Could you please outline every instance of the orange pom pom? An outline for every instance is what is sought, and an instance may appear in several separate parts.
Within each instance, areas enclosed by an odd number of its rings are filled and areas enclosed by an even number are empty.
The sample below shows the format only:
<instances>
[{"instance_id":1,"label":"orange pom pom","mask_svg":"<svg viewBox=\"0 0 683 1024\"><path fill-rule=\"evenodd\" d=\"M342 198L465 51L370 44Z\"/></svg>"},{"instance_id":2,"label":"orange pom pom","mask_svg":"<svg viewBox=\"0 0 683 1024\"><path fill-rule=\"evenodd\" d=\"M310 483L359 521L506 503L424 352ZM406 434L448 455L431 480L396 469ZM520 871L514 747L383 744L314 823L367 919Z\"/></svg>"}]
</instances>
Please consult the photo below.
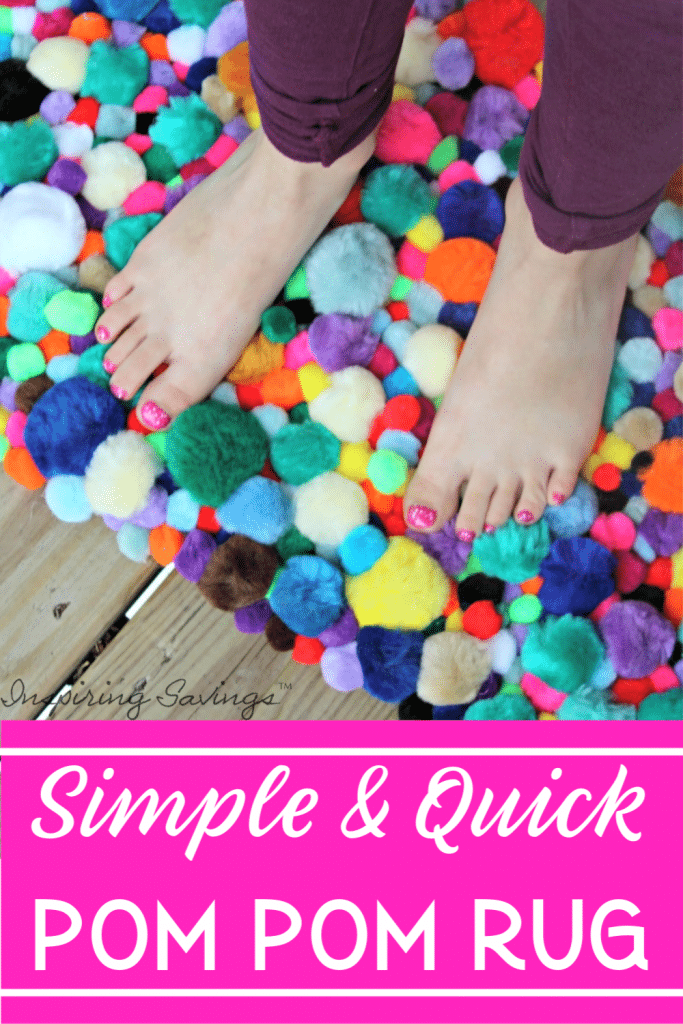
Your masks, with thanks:
<instances>
[{"instance_id":1,"label":"orange pom pom","mask_svg":"<svg viewBox=\"0 0 683 1024\"><path fill-rule=\"evenodd\" d=\"M638 473L639 478L644 481L642 495L651 506L667 513L683 513L683 438L676 436L660 442L650 449L654 459L652 465Z\"/></svg>"},{"instance_id":2,"label":"orange pom pom","mask_svg":"<svg viewBox=\"0 0 683 1024\"><path fill-rule=\"evenodd\" d=\"M290 409L304 401L304 396L296 370L283 367L267 374L261 383L260 390L263 403L277 405L285 409Z\"/></svg>"},{"instance_id":3,"label":"orange pom pom","mask_svg":"<svg viewBox=\"0 0 683 1024\"><path fill-rule=\"evenodd\" d=\"M18 483L30 490L37 490L46 482L46 478L41 474L27 449L23 447L11 448L6 452L3 462L3 466L7 474Z\"/></svg>"},{"instance_id":4,"label":"orange pom pom","mask_svg":"<svg viewBox=\"0 0 683 1024\"><path fill-rule=\"evenodd\" d=\"M521 583L520 586L524 594L529 594L536 595L540 590L543 583L543 578L540 576L536 576Z\"/></svg>"},{"instance_id":5,"label":"orange pom pom","mask_svg":"<svg viewBox=\"0 0 683 1024\"><path fill-rule=\"evenodd\" d=\"M424 276L424 280L438 290L445 300L458 303L480 302L487 287L496 257L495 251L487 244L477 239L469 238L454 238L440 243L428 256Z\"/></svg>"},{"instance_id":6,"label":"orange pom pom","mask_svg":"<svg viewBox=\"0 0 683 1024\"><path fill-rule=\"evenodd\" d=\"M683 619L683 588L671 588L665 593L664 602L664 613L667 618L674 626L678 627Z\"/></svg>"},{"instance_id":7,"label":"orange pom pom","mask_svg":"<svg viewBox=\"0 0 683 1024\"><path fill-rule=\"evenodd\" d=\"M457 593L457 587L454 581L450 580L450 591L449 598L443 610L442 615L447 618L454 612L460 608Z\"/></svg>"},{"instance_id":8,"label":"orange pom pom","mask_svg":"<svg viewBox=\"0 0 683 1024\"><path fill-rule=\"evenodd\" d=\"M217 72L219 78L228 91L239 97L254 95L250 77L249 64L249 45L246 41L239 44L218 59Z\"/></svg>"},{"instance_id":9,"label":"orange pom pom","mask_svg":"<svg viewBox=\"0 0 683 1024\"><path fill-rule=\"evenodd\" d=\"M391 494L387 495L377 491L369 479L364 479L360 484L367 497L370 510L381 516L387 516L393 512L394 504L394 496Z\"/></svg>"},{"instance_id":10,"label":"orange pom pom","mask_svg":"<svg viewBox=\"0 0 683 1024\"><path fill-rule=\"evenodd\" d=\"M146 52L151 60L169 60L169 54L165 35L159 34L145 33L140 40L140 44Z\"/></svg>"},{"instance_id":11,"label":"orange pom pom","mask_svg":"<svg viewBox=\"0 0 683 1024\"><path fill-rule=\"evenodd\" d=\"M105 40L110 38L112 33L110 21L102 15L94 12L85 12L74 18L69 28L68 35L89 44L99 39Z\"/></svg>"},{"instance_id":12,"label":"orange pom pom","mask_svg":"<svg viewBox=\"0 0 683 1024\"><path fill-rule=\"evenodd\" d=\"M183 534L167 524L163 524L154 528L150 531L149 538L150 553L156 562L163 566L170 564L176 556L183 542Z\"/></svg>"},{"instance_id":13,"label":"orange pom pom","mask_svg":"<svg viewBox=\"0 0 683 1024\"><path fill-rule=\"evenodd\" d=\"M56 330L52 330L39 341L38 345L44 355L46 362L56 356L70 354L70 348L69 335L61 331Z\"/></svg>"},{"instance_id":14,"label":"orange pom pom","mask_svg":"<svg viewBox=\"0 0 683 1024\"><path fill-rule=\"evenodd\" d=\"M8 297L0 294L0 336L7 336L7 325L6 321L10 303Z\"/></svg>"},{"instance_id":15,"label":"orange pom pom","mask_svg":"<svg viewBox=\"0 0 683 1024\"><path fill-rule=\"evenodd\" d=\"M284 345L271 342L263 333L259 332L251 340L242 353L238 360L227 375L227 380L235 384L252 384L259 383L272 371L280 369L284 364Z\"/></svg>"},{"instance_id":16,"label":"orange pom pom","mask_svg":"<svg viewBox=\"0 0 683 1024\"><path fill-rule=\"evenodd\" d=\"M93 230L88 230L85 239L83 246L77 258L77 262L80 263L91 256L105 254L105 245L103 236L101 232Z\"/></svg>"}]
</instances>

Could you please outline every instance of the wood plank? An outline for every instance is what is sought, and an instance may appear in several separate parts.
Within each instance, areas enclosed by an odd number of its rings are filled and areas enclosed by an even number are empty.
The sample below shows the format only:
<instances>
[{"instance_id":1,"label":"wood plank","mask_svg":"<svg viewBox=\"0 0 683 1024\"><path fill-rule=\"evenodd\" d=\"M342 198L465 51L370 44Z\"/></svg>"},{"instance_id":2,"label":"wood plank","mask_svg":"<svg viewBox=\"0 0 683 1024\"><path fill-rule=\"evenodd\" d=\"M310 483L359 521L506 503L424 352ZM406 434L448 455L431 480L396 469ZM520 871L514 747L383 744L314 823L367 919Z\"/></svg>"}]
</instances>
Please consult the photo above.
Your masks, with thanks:
<instances>
[{"instance_id":1,"label":"wood plank","mask_svg":"<svg viewBox=\"0 0 683 1024\"><path fill-rule=\"evenodd\" d=\"M28 719L36 717L45 705L37 702L46 700L73 671L109 625L119 617L142 587L159 569L154 563L144 566L128 561L118 550L114 534L97 518L85 524L65 524L56 519L46 506L42 491L29 492L0 472L0 578L2 582L2 612L0 620L0 719ZM23 688L15 680L22 680L25 700L12 702Z\"/></svg>"},{"instance_id":2,"label":"wood plank","mask_svg":"<svg viewBox=\"0 0 683 1024\"><path fill-rule=\"evenodd\" d=\"M200 720L349 719L395 719L396 707L375 700L363 691L341 694L326 685L317 666L297 666L287 653L276 653L261 636L242 635L235 627L233 616L211 607L194 586L174 572L124 627L77 682L67 702L55 708L51 717L56 720L98 719L125 720L191 719Z\"/></svg>"}]
</instances>

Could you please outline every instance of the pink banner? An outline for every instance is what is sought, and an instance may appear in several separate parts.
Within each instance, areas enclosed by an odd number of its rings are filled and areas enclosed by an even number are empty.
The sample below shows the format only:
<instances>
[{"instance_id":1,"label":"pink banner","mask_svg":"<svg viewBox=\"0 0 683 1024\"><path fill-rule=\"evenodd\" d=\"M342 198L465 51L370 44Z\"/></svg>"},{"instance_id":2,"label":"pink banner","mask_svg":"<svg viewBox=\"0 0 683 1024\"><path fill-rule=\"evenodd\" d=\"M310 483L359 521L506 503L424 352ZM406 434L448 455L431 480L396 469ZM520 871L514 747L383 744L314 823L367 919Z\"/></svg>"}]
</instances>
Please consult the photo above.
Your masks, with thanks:
<instances>
[{"instance_id":1,"label":"pink banner","mask_svg":"<svg viewBox=\"0 0 683 1024\"><path fill-rule=\"evenodd\" d=\"M681 837L683 728L677 723L369 723L31 723L2 725L2 1019L6 1022L376 1022L679 1022L683 1019Z\"/></svg>"}]
</instances>

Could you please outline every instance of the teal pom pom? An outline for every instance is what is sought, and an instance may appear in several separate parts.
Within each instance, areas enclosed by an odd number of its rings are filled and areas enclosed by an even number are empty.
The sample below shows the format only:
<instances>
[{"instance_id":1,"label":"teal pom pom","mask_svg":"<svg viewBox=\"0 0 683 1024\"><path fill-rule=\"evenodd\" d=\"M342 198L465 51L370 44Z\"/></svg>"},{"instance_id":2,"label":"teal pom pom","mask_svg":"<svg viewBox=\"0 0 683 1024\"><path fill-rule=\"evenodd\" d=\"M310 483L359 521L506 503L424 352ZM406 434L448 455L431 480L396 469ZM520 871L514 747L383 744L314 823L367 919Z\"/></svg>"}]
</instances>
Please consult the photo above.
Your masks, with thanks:
<instances>
[{"instance_id":1,"label":"teal pom pom","mask_svg":"<svg viewBox=\"0 0 683 1024\"><path fill-rule=\"evenodd\" d=\"M121 553L130 560L137 563L146 563L150 552L149 545L149 529L130 523L124 523L117 533L117 544Z\"/></svg>"},{"instance_id":2,"label":"teal pom pom","mask_svg":"<svg viewBox=\"0 0 683 1024\"><path fill-rule=\"evenodd\" d=\"M107 258L117 270L121 270L127 263L136 247L143 238L161 221L162 217L160 213L148 213L126 217L121 217L106 226L103 232Z\"/></svg>"},{"instance_id":3,"label":"teal pom pom","mask_svg":"<svg viewBox=\"0 0 683 1024\"><path fill-rule=\"evenodd\" d=\"M512 583L520 583L537 575L541 563L550 550L550 536L547 523L543 520L527 526L520 525L510 518L504 525L491 534L484 533L477 537L473 546L473 552L485 573Z\"/></svg>"},{"instance_id":4,"label":"teal pom pom","mask_svg":"<svg viewBox=\"0 0 683 1024\"><path fill-rule=\"evenodd\" d=\"M661 693L654 693L647 696L639 705L637 715L638 720L683 720L683 693L680 688L674 688Z\"/></svg>"},{"instance_id":5,"label":"teal pom pom","mask_svg":"<svg viewBox=\"0 0 683 1024\"><path fill-rule=\"evenodd\" d=\"M198 24L206 29L218 15L224 5L224 0L171 0L170 5L172 11L181 22L188 24Z\"/></svg>"},{"instance_id":6,"label":"teal pom pom","mask_svg":"<svg viewBox=\"0 0 683 1024\"><path fill-rule=\"evenodd\" d=\"M15 338L5 337L0 337L0 379L5 376L7 376L7 355L10 349L16 342Z\"/></svg>"},{"instance_id":7,"label":"teal pom pom","mask_svg":"<svg viewBox=\"0 0 683 1024\"><path fill-rule=\"evenodd\" d=\"M604 405L602 419L602 424L607 431L611 430L614 424L620 416L630 408L633 397L633 386L621 364L615 360L613 364Z\"/></svg>"},{"instance_id":8,"label":"teal pom pom","mask_svg":"<svg viewBox=\"0 0 683 1024\"><path fill-rule=\"evenodd\" d=\"M524 670L535 675L552 687L566 693L572 693L582 686L587 686L605 656L605 649L589 620L567 614L560 617L550 616L542 623L533 623L521 651L521 660Z\"/></svg>"},{"instance_id":9,"label":"teal pom pom","mask_svg":"<svg viewBox=\"0 0 683 1024\"><path fill-rule=\"evenodd\" d=\"M338 552L345 571L350 574L358 575L370 569L388 548L388 541L383 532L374 525L366 524L357 527L350 532L339 547Z\"/></svg>"},{"instance_id":10,"label":"teal pom pom","mask_svg":"<svg viewBox=\"0 0 683 1024\"><path fill-rule=\"evenodd\" d=\"M187 97L170 97L170 107L161 107L154 122L149 129L149 136L155 143L165 146L175 163L179 166L203 156L216 140L222 131L222 124L219 119L195 93Z\"/></svg>"},{"instance_id":11,"label":"teal pom pom","mask_svg":"<svg viewBox=\"0 0 683 1024\"><path fill-rule=\"evenodd\" d=\"M50 330L50 326L42 311L53 296L66 289L63 283L51 275L38 271L29 271L21 276L15 287L8 292L10 306L7 318L7 329L14 339L20 341L38 343Z\"/></svg>"},{"instance_id":12,"label":"teal pom pom","mask_svg":"<svg viewBox=\"0 0 683 1024\"><path fill-rule=\"evenodd\" d=\"M108 389L110 382L110 375L103 368L103 361L110 345L94 344L85 350L80 356L78 366L78 374L87 378L92 383Z\"/></svg>"},{"instance_id":13,"label":"teal pom pom","mask_svg":"<svg viewBox=\"0 0 683 1024\"><path fill-rule=\"evenodd\" d=\"M341 441L323 425L307 419L302 425L287 424L276 434L271 443L271 462L275 471L282 480L293 485L301 485L326 472L335 470L339 463L341 448Z\"/></svg>"},{"instance_id":14,"label":"teal pom pom","mask_svg":"<svg viewBox=\"0 0 683 1024\"><path fill-rule=\"evenodd\" d=\"M40 118L30 122L19 122L11 124L0 122L0 185L14 186L23 182L41 180L58 157L58 148L51 130L47 123Z\"/></svg>"},{"instance_id":15,"label":"teal pom pom","mask_svg":"<svg viewBox=\"0 0 683 1024\"><path fill-rule=\"evenodd\" d=\"M146 86L149 72L149 57L145 51L138 43L119 49L99 38L92 43L86 70L86 76L81 91L81 96L94 97L100 104L124 105L132 105L136 97Z\"/></svg>"},{"instance_id":16,"label":"teal pom pom","mask_svg":"<svg viewBox=\"0 0 683 1024\"><path fill-rule=\"evenodd\" d=\"M296 527L292 526L276 543L276 548L281 559L286 562L290 558L299 555L311 554L315 551L315 547L312 541L299 532Z\"/></svg>"},{"instance_id":17,"label":"teal pom pom","mask_svg":"<svg viewBox=\"0 0 683 1024\"><path fill-rule=\"evenodd\" d=\"M360 207L364 217L389 234L396 237L404 235L416 225L422 216L432 213L436 205L436 199L425 180L411 165L397 164L389 164L373 170L365 181Z\"/></svg>"},{"instance_id":18,"label":"teal pom pom","mask_svg":"<svg viewBox=\"0 0 683 1024\"><path fill-rule=\"evenodd\" d=\"M465 720L475 721L494 720L535 720L537 716L533 706L519 688L513 685L504 685L499 692L493 698L476 701L469 706L464 716Z\"/></svg>"},{"instance_id":19,"label":"teal pom pom","mask_svg":"<svg viewBox=\"0 0 683 1024\"><path fill-rule=\"evenodd\" d=\"M589 686L582 686L568 696L557 711L558 719L567 721L622 720L635 720L635 706L627 704L617 704L609 701L606 692L602 690L596 690Z\"/></svg>"},{"instance_id":20,"label":"teal pom pom","mask_svg":"<svg viewBox=\"0 0 683 1024\"><path fill-rule=\"evenodd\" d=\"M165 455L168 467L176 482L187 490L201 504L217 508L245 481L260 472L268 454L268 436L254 416L235 405L227 405L215 400L208 400L184 411L173 421L167 435Z\"/></svg>"}]
</instances>

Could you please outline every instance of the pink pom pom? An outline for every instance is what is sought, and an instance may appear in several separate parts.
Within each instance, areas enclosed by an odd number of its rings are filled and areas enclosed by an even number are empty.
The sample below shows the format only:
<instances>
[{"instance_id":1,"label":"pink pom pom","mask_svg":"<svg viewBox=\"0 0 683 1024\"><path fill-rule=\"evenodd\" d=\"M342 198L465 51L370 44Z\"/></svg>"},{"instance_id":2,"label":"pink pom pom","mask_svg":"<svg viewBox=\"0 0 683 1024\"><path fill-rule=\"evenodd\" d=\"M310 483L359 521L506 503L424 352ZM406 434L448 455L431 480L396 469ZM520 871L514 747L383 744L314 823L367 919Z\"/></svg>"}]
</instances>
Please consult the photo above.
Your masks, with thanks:
<instances>
[{"instance_id":1,"label":"pink pom pom","mask_svg":"<svg viewBox=\"0 0 683 1024\"><path fill-rule=\"evenodd\" d=\"M14 448L25 447L24 440L24 428L27 421L27 415L19 410L15 410L10 416L5 427L5 435L10 444Z\"/></svg>"},{"instance_id":2,"label":"pink pom pom","mask_svg":"<svg viewBox=\"0 0 683 1024\"><path fill-rule=\"evenodd\" d=\"M162 212L166 196L166 187L158 181L148 181L133 191L123 203L123 208L128 215L135 215L153 212Z\"/></svg>"},{"instance_id":3,"label":"pink pom pom","mask_svg":"<svg viewBox=\"0 0 683 1024\"><path fill-rule=\"evenodd\" d=\"M617 603L620 599L619 594L615 591L614 593L604 600L589 614L588 618L595 623L599 622L613 604Z\"/></svg>"},{"instance_id":4,"label":"pink pom pom","mask_svg":"<svg viewBox=\"0 0 683 1024\"><path fill-rule=\"evenodd\" d=\"M536 77L532 74L528 74L518 82L511 91L527 110L531 110L535 107L540 97L541 91L541 86Z\"/></svg>"},{"instance_id":5,"label":"pink pom pom","mask_svg":"<svg viewBox=\"0 0 683 1024\"><path fill-rule=\"evenodd\" d=\"M650 673L650 679L653 685L655 692L664 692L668 690L679 686L680 682L673 668L668 665L662 665Z\"/></svg>"},{"instance_id":6,"label":"pink pom pom","mask_svg":"<svg viewBox=\"0 0 683 1024\"><path fill-rule=\"evenodd\" d=\"M683 311L674 308L664 307L655 314L652 319L652 325L655 331L657 342L663 350L679 350L683 344Z\"/></svg>"},{"instance_id":7,"label":"pink pom pom","mask_svg":"<svg viewBox=\"0 0 683 1024\"><path fill-rule=\"evenodd\" d=\"M304 329L292 339L285 347L285 367L289 369L296 370L304 365L316 361L308 345L308 332Z\"/></svg>"},{"instance_id":8,"label":"pink pom pom","mask_svg":"<svg viewBox=\"0 0 683 1024\"><path fill-rule=\"evenodd\" d=\"M16 281L6 270L0 267L0 295L6 295L9 290L15 285Z\"/></svg>"},{"instance_id":9,"label":"pink pom pom","mask_svg":"<svg viewBox=\"0 0 683 1024\"><path fill-rule=\"evenodd\" d=\"M402 244L396 257L397 267L399 272L412 280L421 280L424 276L425 271L429 254L423 252L406 239Z\"/></svg>"},{"instance_id":10,"label":"pink pom pom","mask_svg":"<svg viewBox=\"0 0 683 1024\"><path fill-rule=\"evenodd\" d=\"M479 182L480 178L472 166L467 161L461 160L453 162L440 173L438 180L439 188L442 194L453 185L464 180L473 180Z\"/></svg>"},{"instance_id":11,"label":"pink pom pom","mask_svg":"<svg viewBox=\"0 0 683 1024\"><path fill-rule=\"evenodd\" d=\"M206 153L204 158L215 168L220 166L238 149L238 144L235 139L225 134L221 134L214 144L210 148Z\"/></svg>"},{"instance_id":12,"label":"pink pom pom","mask_svg":"<svg viewBox=\"0 0 683 1024\"><path fill-rule=\"evenodd\" d=\"M139 154L146 152L153 144L151 138L148 136L137 133L133 133L125 139L125 144Z\"/></svg>"},{"instance_id":13,"label":"pink pom pom","mask_svg":"<svg viewBox=\"0 0 683 1024\"><path fill-rule=\"evenodd\" d=\"M436 124L428 112L409 100L397 100L391 103L379 127L375 151L376 157L386 163L427 163L434 148L441 141L442 137Z\"/></svg>"},{"instance_id":14,"label":"pink pom pom","mask_svg":"<svg viewBox=\"0 0 683 1024\"><path fill-rule=\"evenodd\" d=\"M529 672L525 672L520 681L520 687L537 710L549 712L554 712L559 708L566 698L566 693L557 690L546 683L541 679Z\"/></svg>"},{"instance_id":15,"label":"pink pom pom","mask_svg":"<svg viewBox=\"0 0 683 1024\"><path fill-rule=\"evenodd\" d=\"M150 85L143 89L136 98L133 104L133 109L138 113L153 113L157 111L160 106L168 105L168 92L163 86L157 85Z\"/></svg>"}]
</instances>

